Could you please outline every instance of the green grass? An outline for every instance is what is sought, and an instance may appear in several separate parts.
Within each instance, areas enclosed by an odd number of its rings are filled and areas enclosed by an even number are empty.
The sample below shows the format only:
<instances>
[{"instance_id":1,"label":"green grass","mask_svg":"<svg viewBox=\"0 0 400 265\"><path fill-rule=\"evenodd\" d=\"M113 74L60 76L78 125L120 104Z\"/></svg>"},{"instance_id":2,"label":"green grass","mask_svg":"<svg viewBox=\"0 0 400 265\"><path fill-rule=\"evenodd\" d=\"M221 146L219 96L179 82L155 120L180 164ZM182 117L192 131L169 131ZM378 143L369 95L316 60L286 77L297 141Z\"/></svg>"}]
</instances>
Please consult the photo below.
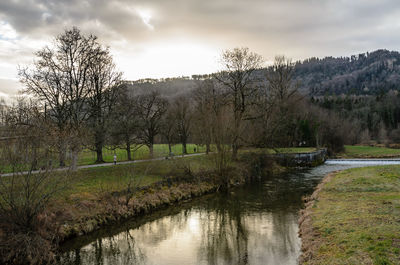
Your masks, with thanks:
<instances>
[{"instance_id":1,"label":"green grass","mask_svg":"<svg viewBox=\"0 0 400 265\"><path fill-rule=\"evenodd\" d=\"M211 169L215 166L210 156L199 156L197 157L192 157L178 158L166 160L142 162L138 163L112 166L105 166L85 169L81 169L76 172L70 172L68 178L70 182L67 189L59 195L69 201L71 198L88 199L93 199L98 193L107 192L119 191L126 188L127 182L132 177L137 180L138 186L145 186L161 180L165 177L174 176L183 172L185 167L189 167L194 173L203 170ZM65 173L56 173L60 175Z\"/></svg>"},{"instance_id":2,"label":"green grass","mask_svg":"<svg viewBox=\"0 0 400 265\"><path fill-rule=\"evenodd\" d=\"M263 149L253 148L241 149L240 152L259 152L278 153L276 152L285 153L303 153L312 152L317 149L313 147L295 147L291 148L279 148L275 150L271 149ZM127 155L126 150L118 148L114 150L105 147L103 150L103 157L104 161L109 163L113 162L114 153L115 155L116 153L118 162L127 161ZM95 164L96 158L96 153L88 149L85 149L78 154L78 166ZM132 158L135 160L141 160L150 159L150 154L147 146L142 146L135 150L132 147ZM169 153L168 144L154 144L154 158L163 157L167 157ZM200 153L204 153L207 147L193 144L187 144L187 154ZM172 146L172 151L175 156L179 156L182 155L182 144L177 144ZM11 166L3 165L1 167L1 173L7 173L12 172ZM52 158L53 166L58 166L58 158L56 153ZM22 172L28 170L27 166L26 168L21 168ZM215 151L215 147L211 145L211 151ZM47 161L39 163L40 164L46 164ZM70 164L69 159L65 163ZM197 152L194 152L195 148Z\"/></svg>"},{"instance_id":3,"label":"green grass","mask_svg":"<svg viewBox=\"0 0 400 265\"><path fill-rule=\"evenodd\" d=\"M274 149L258 148L251 148L241 149L240 152L251 152L258 153L265 152L270 154L283 153L308 153L316 151L316 148L314 147L290 147L286 148L278 148Z\"/></svg>"},{"instance_id":4,"label":"green grass","mask_svg":"<svg viewBox=\"0 0 400 265\"><path fill-rule=\"evenodd\" d=\"M290 148L279 148L277 149L278 153L308 153L316 151L316 148L314 147L294 147ZM277 153L273 150L271 150L271 151Z\"/></svg>"},{"instance_id":5,"label":"green grass","mask_svg":"<svg viewBox=\"0 0 400 265\"><path fill-rule=\"evenodd\" d=\"M157 161L149 161L131 164L121 164L114 166L103 166L92 168L80 169L76 172L69 172L68 181L68 188L60 195L68 200L68 197L84 199L93 199L97 194L105 191L109 192L122 190L133 174L136 178L140 178L140 185L147 185L162 180L164 177L177 175L182 172L184 167L189 167L194 172L210 170L215 168L214 162L212 158L213 154L201 156L180 158ZM87 150L80 154L80 165L94 164L95 158L95 153ZM164 144L155 144L154 149L155 157L162 157L168 155L168 145ZM134 159L149 159L149 149L143 145L139 150L135 151ZM305 152L310 152L315 150L315 148L280 148L279 151L284 153ZM105 149L103 154L106 162L113 162L114 151ZM205 152L205 146L201 147L193 144L188 144L187 149L189 153L194 153L195 146L198 152ZM126 152L122 149L117 149L116 152L119 162L126 160ZM181 145L173 145L173 153L176 155L181 155ZM255 151L254 150L241 150L240 153L248 151ZM275 152L272 149L268 152ZM62 175L63 173L54 173Z\"/></svg>"},{"instance_id":6,"label":"green grass","mask_svg":"<svg viewBox=\"0 0 400 265\"><path fill-rule=\"evenodd\" d=\"M103 150L103 158L105 162L113 162L113 157L116 153L118 161L127 161L127 153L125 149L119 149L111 150L105 147ZM96 152L86 149L79 154L79 158L78 165L87 165L94 164L96 160ZM133 159L138 160L145 159L149 159L150 155L149 150L147 146L142 146L136 150L132 149L131 148ZM168 144L154 144L154 157L163 157L169 155ZM193 144L187 144L187 150L188 154L194 153L194 148L196 148L196 153L206 152L206 148L207 147ZM182 144L177 144L172 146L172 152L176 155L182 155Z\"/></svg>"},{"instance_id":7,"label":"green grass","mask_svg":"<svg viewBox=\"0 0 400 265\"><path fill-rule=\"evenodd\" d=\"M114 154L117 154L117 162L127 161L127 153L125 149L118 148L114 150L104 147L103 150L103 160L107 163L113 162L114 158ZM78 166L87 165L91 165L95 164L96 158L96 152L92 151L88 149L85 149L78 154ZM140 160L151 159L149 149L147 146L141 146L136 149L131 149L132 160ZM169 150L167 144L154 144L153 155L154 158L165 157L169 155ZM187 144L187 154L200 153L205 153L207 147L193 144ZM53 152L52 157L48 157L43 161L39 161L39 165L47 164L49 160L53 160L52 161L53 166L57 167L59 162L57 153ZM182 155L182 144L177 144L172 146L172 153L176 156ZM12 172L11 166L7 165L0 165L1 173L8 173ZM28 171L30 167L22 165L17 171ZM68 158L65 163L68 165L72 162ZM196 149L196 152L193 151ZM213 146L211 149L213 150Z\"/></svg>"},{"instance_id":8,"label":"green grass","mask_svg":"<svg viewBox=\"0 0 400 265\"><path fill-rule=\"evenodd\" d=\"M127 154L125 149L119 149L111 150L107 148L103 148L103 158L105 162L113 162L113 157L116 153L118 161L127 161ZM79 158L78 165L87 165L94 164L96 159L96 152L86 149L79 154ZM150 157L149 150L147 146L142 146L136 150L132 149L132 155L134 160L149 159ZM312 152L317 149L313 147L295 147L293 148L278 148L277 151L283 153L305 153ZM169 152L167 144L154 144L154 157L163 157L168 156ZM202 153L206 151L206 147L198 145L192 144L187 144L187 153L191 154L195 153L194 150L196 147L196 153ZM177 144L172 146L172 152L176 155L182 155L182 144ZM275 153L277 152L275 150L269 149L268 152Z\"/></svg>"},{"instance_id":9,"label":"green grass","mask_svg":"<svg viewBox=\"0 0 400 265\"><path fill-rule=\"evenodd\" d=\"M189 168L193 173L215 169L213 154L200 156L182 157L165 160L148 161L128 164L120 164L109 166L102 166L91 168L81 169L75 172L63 171L53 172L49 179L45 184L51 189L55 183L61 180L62 186L66 186L53 198L50 208L56 211L68 209L74 216L82 216L101 211L102 204L96 203L101 199L107 197L110 193L126 190L128 182L133 180L135 187L146 186L164 179L167 177L176 177L183 173ZM81 208L80 205L90 202L90 212L87 212L87 208ZM4 184L7 185L7 180L11 180L12 177L3 177ZM13 182L18 182L18 178L22 177L17 175Z\"/></svg>"},{"instance_id":10,"label":"green grass","mask_svg":"<svg viewBox=\"0 0 400 265\"><path fill-rule=\"evenodd\" d=\"M347 145L346 147L345 145L345 152L339 155L346 158L377 158L400 157L400 149L396 149L383 147L363 146L351 146Z\"/></svg>"},{"instance_id":11,"label":"green grass","mask_svg":"<svg viewBox=\"0 0 400 265\"><path fill-rule=\"evenodd\" d=\"M312 210L313 224L321 234L320 239L316 239L319 249L309 264L400 264L400 166L380 166L347 170L339 173L324 185Z\"/></svg>"}]
</instances>

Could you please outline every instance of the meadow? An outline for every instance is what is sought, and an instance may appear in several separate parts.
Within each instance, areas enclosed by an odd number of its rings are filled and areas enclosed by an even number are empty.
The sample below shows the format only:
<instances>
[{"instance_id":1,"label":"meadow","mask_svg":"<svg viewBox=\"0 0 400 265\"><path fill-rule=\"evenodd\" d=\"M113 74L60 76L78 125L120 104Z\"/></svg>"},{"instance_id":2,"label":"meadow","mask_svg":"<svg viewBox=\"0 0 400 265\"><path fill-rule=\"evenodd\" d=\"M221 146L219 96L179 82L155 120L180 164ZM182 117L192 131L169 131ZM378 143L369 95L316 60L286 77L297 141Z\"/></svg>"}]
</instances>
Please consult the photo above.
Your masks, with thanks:
<instances>
[{"instance_id":1,"label":"meadow","mask_svg":"<svg viewBox=\"0 0 400 265\"><path fill-rule=\"evenodd\" d=\"M81 169L75 172L69 172L69 178L71 181L64 195L70 196L70 195L83 197L87 196L90 197L94 194L105 191L110 192L119 191L126 188L129 180L134 180L138 187L145 186L164 179L168 177L177 176L184 173L188 169L195 173L201 171L211 170L215 168L211 155L209 156L181 157L167 160L147 161L136 163L115 165Z\"/></svg>"},{"instance_id":2,"label":"meadow","mask_svg":"<svg viewBox=\"0 0 400 265\"><path fill-rule=\"evenodd\" d=\"M348 158L387 158L400 157L400 149L389 148L385 147L367 146L354 146L346 145L345 148L345 152L338 155L339 157Z\"/></svg>"},{"instance_id":3,"label":"meadow","mask_svg":"<svg viewBox=\"0 0 400 265\"><path fill-rule=\"evenodd\" d=\"M317 149L314 147L293 147L289 148L278 148L274 150L272 149L244 149L240 151L252 151L256 150L273 154L276 153L306 153L315 151ZM117 149L112 149L105 147L103 149L103 157L104 161L109 163L113 162L113 157L115 153L117 156L117 161L127 161L127 153L125 149L115 148ZM78 165L88 165L95 164L96 158L96 153L88 149L84 149L79 155ZM151 159L148 147L143 145L136 149L131 148L132 156L133 160L138 160ZM165 157L169 156L169 150L167 144L154 144L154 158ZM187 144L187 153L189 154L200 153L204 153L206 150L206 145ZM172 146L172 153L176 156L182 156L182 144L177 144ZM215 150L215 146L211 146L211 151Z\"/></svg>"},{"instance_id":4,"label":"meadow","mask_svg":"<svg viewBox=\"0 0 400 265\"><path fill-rule=\"evenodd\" d=\"M117 161L127 161L127 153L125 149L118 148L112 149L104 146L103 151L103 158L105 162L113 162L113 158L115 153L117 156ZM78 165L87 165L94 164L96 160L96 153L88 149L84 149L79 155ZM150 155L149 148L143 145L136 149L132 148L131 151L133 160L137 160L150 159ZM168 144L154 144L154 157L165 157L169 155ZM201 153L206 151L206 147L204 146L193 144L187 144L187 153L190 154L197 153ZM175 156L178 155L182 155L182 144L177 144L172 146L172 152Z\"/></svg>"},{"instance_id":5,"label":"meadow","mask_svg":"<svg viewBox=\"0 0 400 265\"><path fill-rule=\"evenodd\" d=\"M314 249L311 260L304 264L399 264L400 248L400 166L377 166L375 167L357 168L340 172L335 175L323 185L311 209L311 213L314 236L311 244Z\"/></svg>"}]
</instances>

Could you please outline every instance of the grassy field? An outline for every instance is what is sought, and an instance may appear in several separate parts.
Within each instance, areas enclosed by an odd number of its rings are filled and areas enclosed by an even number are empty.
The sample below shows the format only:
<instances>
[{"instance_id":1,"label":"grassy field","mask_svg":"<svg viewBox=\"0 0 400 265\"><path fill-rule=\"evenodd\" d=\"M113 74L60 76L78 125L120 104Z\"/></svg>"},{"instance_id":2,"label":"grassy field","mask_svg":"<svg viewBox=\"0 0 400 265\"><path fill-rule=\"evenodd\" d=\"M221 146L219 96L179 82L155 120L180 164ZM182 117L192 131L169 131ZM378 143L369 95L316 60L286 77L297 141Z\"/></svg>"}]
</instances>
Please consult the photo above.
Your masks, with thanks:
<instances>
[{"instance_id":1,"label":"grassy field","mask_svg":"<svg viewBox=\"0 0 400 265\"><path fill-rule=\"evenodd\" d=\"M194 173L201 171L211 170L215 168L214 162L211 154L207 156L180 157L166 160L147 161L138 163L124 164L120 164L109 166L101 166L92 168L80 169L76 171L72 171L52 172L51 178L48 182L50 186L59 179L61 179L62 192L58 193L56 200L59 203L63 203L72 204L84 200L95 200L103 194L119 191L126 189L129 181L131 181L138 187L145 186L172 176L177 176L189 168ZM2 177L4 181L12 177ZM7 184L7 180L3 183Z\"/></svg>"},{"instance_id":2,"label":"grassy field","mask_svg":"<svg viewBox=\"0 0 400 265\"><path fill-rule=\"evenodd\" d=\"M116 153L118 161L127 161L127 155L126 150L122 149L118 149L112 150L105 148L103 150L103 159L107 162L113 162L113 157ZM87 165L94 164L96 159L96 153L90 150L86 149L79 154L79 165ZM135 150L132 149L132 155L135 160L148 159L150 158L149 149L145 146L141 146L139 149ZM314 147L296 147L292 148L278 148L277 151L283 153L297 153L312 152L316 150ZM167 144L154 144L154 157L163 157L168 156L169 152ZM192 144L187 144L187 150L188 154L196 153L194 152L195 148L197 153L201 153L206 151L206 147L198 145ZM182 155L182 144L177 144L172 146L172 152L176 155ZM276 153L276 150L269 149L268 152L272 153Z\"/></svg>"},{"instance_id":3,"label":"grassy field","mask_svg":"<svg viewBox=\"0 0 400 265\"><path fill-rule=\"evenodd\" d=\"M316 202L311 210L313 226L320 232L320 238L314 238L317 250L308 264L400 264L400 166L380 166L347 170L338 174L325 184L319 194Z\"/></svg>"},{"instance_id":4,"label":"grassy field","mask_svg":"<svg viewBox=\"0 0 400 265\"><path fill-rule=\"evenodd\" d=\"M76 172L70 173L68 189L62 194L66 199L71 198L79 197L79 199L91 199L99 193L105 191L117 191L125 188L128 180L133 175L137 178L140 185L147 185L159 181L168 176L173 176L183 172L184 168L190 167L192 172L197 172L215 169L215 165L211 154L202 156L179 158L166 160L142 162L140 163L111 166L104 166L93 168L81 169ZM159 144L155 146L155 153L157 157L162 157L168 153L168 146ZM285 152L311 152L316 148L282 148L278 151ZM142 147L135 155L135 159L147 159L149 154L146 147ZM182 153L178 151L181 146L175 144L173 152L177 155ZM91 155L86 154L86 164L93 163L94 158L89 159ZM188 152L193 153L195 145L188 145ZM111 163L113 154L110 151L106 160ZM198 152L204 152L205 147L196 147ZM117 150L122 157L124 150ZM81 160L81 164L85 164L85 160ZM118 161L124 160L119 157ZM244 149L241 153L246 152Z\"/></svg>"},{"instance_id":5,"label":"grassy field","mask_svg":"<svg viewBox=\"0 0 400 265\"><path fill-rule=\"evenodd\" d=\"M152 161L130 164L121 164L114 166L104 166L93 168L81 169L76 172L70 173L69 179L70 181L68 190L64 194L65 196L80 197L91 197L104 190L111 191L118 191L125 187L128 179L133 175L137 178L140 178L140 185L147 185L160 180L164 177L176 175L183 172L184 168L190 167L190 170L194 172L210 170L214 169L215 165L211 154L201 156L170 159L157 161ZM155 153L157 157L162 157L168 153L168 146L159 144L155 146ZM316 148L282 148L278 151L285 152L311 152ZM146 147L142 147L135 155L135 159L147 159L149 154ZM181 154L178 149L182 146L176 145L173 151L176 155ZM93 163L93 156L91 160L88 155L86 155L86 164ZM188 145L188 152L193 153L195 145ZM112 162L113 153L109 153L106 161ZM196 147L198 152L204 152L203 148ZM125 150L118 150L122 156ZM240 153L246 152L246 150L242 150ZM124 160L118 157L118 161Z\"/></svg>"},{"instance_id":6,"label":"grassy field","mask_svg":"<svg viewBox=\"0 0 400 265\"><path fill-rule=\"evenodd\" d=\"M400 157L400 149L396 149L383 147L363 146L347 146L349 145L345 146L345 152L339 155L342 157L347 158L379 158Z\"/></svg>"},{"instance_id":7,"label":"grassy field","mask_svg":"<svg viewBox=\"0 0 400 265\"><path fill-rule=\"evenodd\" d=\"M275 150L269 149L259 149L255 148L241 149L240 152L263 152L274 153L278 152L285 153L297 153L312 152L316 150L315 148L311 147L298 147L296 148L279 148ZM118 162L127 161L127 155L126 150L122 149L118 149L112 150L104 147L103 152L103 157L104 161L109 163L113 162L113 157L116 153ZM86 149L79 153L78 161L78 165L90 165L95 164L96 158L96 152ZM145 146L142 146L136 150L132 149L132 158L135 160L141 160L150 159L149 149ZM169 152L167 144L154 144L154 158L164 157L168 156ZM200 153L205 153L207 147L193 144L187 144L187 154ZM172 151L175 156L179 156L182 155L182 144L177 144L172 146ZM0 165L0 169L1 173L7 173L12 172L11 167L6 165ZM58 158L56 153L52 158L53 161L53 165L58 166ZM29 169L28 167L21 167L21 171L25 171ZM211 151L215 151L213 146L211 146ZM70 164L70 162L67 158L66 164ZM42 162L43 164L46 162Z\"/></svg>"},{"instance_id":8,"label":"grassy field","mask_svg":"<svg viewBox=\"0 0 400 265\"><path fill-rule=\"evenodd\" d=\"M130 179L134 179L138 186L144 186L162 180L164 177L173 176L183 172L185 168L189 167L193 172L197 172L201 170L205 170L214 168L214 164L210 156L199 156L197 157L188 157L157 161L152 161L130 164L111 166L96 167L96 168L81 169L76 172L70 173L68 177L69 183L67 189L59 197L68 200L81 200L92 199L100 193L118 191L126 188L127 183Z\"/></svg>"},{"instance_id":9,"label":"grassy field","mask_svg":"<svg viewBox=\"0 0 400 265\"><path fill-rule=\"evenodd\" d=\"M118 161L127 161L127 153L125 149L119 149L111 150L107 148L103 148L103 159L107 162L113 162L113 157L116 153ZM87 165L94 164L96 159L96 152L86 149L79 154L79 165ZM134 160L149 159L150 157L149 150L147 146L142 146L136 150L132 149L132 156ZM163 157L169 155L168 144L154 144L154 157ZM188 154L194 153L195 147L197 153L206 151L206 148L207 147L193 144L187 144L187 150ZM172 152L176 155L182 155L182 144L177 144L172 146Z\"/></svg>"},{"instance_id":10,"label":"grassy field","mask_svg":"<svg viewBox=\"0 0 400 265\"><path fill-rule=\"evenodd\" d=\"M265 152L270 154L283 153L308 153L313 152L317 150L315 147L288 147L286 148L277 148L274 150L275 149L257 148L251 148L241 149L240 152L249 152L260 153Z\"/></svg>"},{"instance_id":11,"label":"grassy field","mask_svg":"<svg viewBox=\"0 0 400 265\"><path fill-rule=\"evenodd\" d=\"M316 148L314 147L294 147L290 148L279 148L277 149L278 153L308 153L316 151ZM272 150L270 151L273 153L277 153L276 151Z\"/></svg>"}]
</instances>

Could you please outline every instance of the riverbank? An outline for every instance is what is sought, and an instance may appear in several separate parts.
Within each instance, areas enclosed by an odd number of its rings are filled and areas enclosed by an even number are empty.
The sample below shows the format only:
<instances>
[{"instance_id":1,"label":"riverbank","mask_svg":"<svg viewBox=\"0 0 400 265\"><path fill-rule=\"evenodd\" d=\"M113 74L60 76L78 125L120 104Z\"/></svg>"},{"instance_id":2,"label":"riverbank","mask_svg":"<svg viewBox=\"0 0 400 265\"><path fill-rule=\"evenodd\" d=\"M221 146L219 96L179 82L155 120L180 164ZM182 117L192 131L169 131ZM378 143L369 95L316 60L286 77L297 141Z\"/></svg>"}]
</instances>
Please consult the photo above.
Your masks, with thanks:
<instances>
[{"instance_id":1,"label":"riverbank","mask_svg":"<svg viewBox=\"0 0 400 265\"><path fill-rule=\"evenodd\" d=\"M400 257L400 166L377 166L375 167L357 168L330 174L319 184L314 193L306 199L306 208L301 211L301 216L299 221L300 227L299 233L302 239L302 253L299 264L400 264Z\"/></svg>"},{"instance_id":2,"label":"riverbank","mask_svg":"<svg viewBox=\"0 0 400 265\"><path fill-rule=\"evenodd\" d=\"M97 185L98 195L92 198L94 185L93 183L86 185L89 187L81 187L72 192L68 191L68 204L58 201L51 211L57 213L58 219L62 225L58 233L59 242L63 242L68 239L90 233L106 225L114 224L152 211L165 206L171 205L220 190L225 185L224 181L229 175L229 185L234 186L241 185L253 178L273 174L278 174L289 170L288 165L282 166L278 164L279 160L265 153L242 152L239 156L239 160L230 163L223 175L219 174L215 168L213 155L198 157L189 157L176 160L152 161L136 166L136 171L140 174L146 174L144 183L137 183L130 193L126 193L126 187L129 183L129 177L123 176L124 180L115 183L115 177L103 179L103 184ZM295 165L316 166L324 161L317 155L311 158L305 163ZM102 174L96 173L92 176L98 177ZM98 169L104 176L104 169ZM121 172L116 175L121 177ZM130 165L122 165L126 168ZM111 184L116 186L110 188ZM290 153L291 158L294 153Z\"/></svg>"},{"instance_id":3,"label":"riverbank","mask_svg":"<svg viewBox=\"0 0 400 265\"><path fill-rule=\"evenodd\" d=\"M114 183L112 179L108 178L100 185L96 196L90 195L87 188L80 189L79 193L69 191L64 195L68 195L67 203L58 201L49 207L50 211L56 213L60 228L57 232L59 244L74 237L90 233L104 226L111 225L141 215L146 214L160 208L224 189L225 176L229 176L229 185L234 186L241 185L252 178L268 174L273 174L287 170L270 159L268 155L250 153L240 154L238 161L231 162L221 177L215 168L213 155L198 157L189 157L176 160L153 161L141 164L141 168L136 167L137 174L145 174L141 181L137 175L132 180L124 176L125 180ZM109 187L112 183L116 187ZM93 184L89 185L93 190Z\"/></svg>"},{"instance_id":4,"label":"riverbank","mask_svg":"<svg viewBox=\"0 0 400 265\"><path fill-rule=\"evenodd\" d=\"M87 234L106 226L112 225L153 211L174 204L220 190L228 175L230 185L240 185L252 177L273 171L283 171L283 168L268 160L269 155L246 153L241 155L239 160L228 164L228 168L224 172L224 176L219 175L216 169L213 155L192 157L168 160L143 162L139 164L129 164L80 170L68 176L68 188L59 193L38 218L38 229L34 239L22 232L23 242L15 240L11 227L4 223L0 227L0 255L3 262L22 263L30 262L35 263L51 258L57 251L58 246L69 239ZM42 244L44 248L40 251ZM55 174L63 174L59 172ZM34 242L33 246L30 242Z\"/></svg>"}]
</instances>

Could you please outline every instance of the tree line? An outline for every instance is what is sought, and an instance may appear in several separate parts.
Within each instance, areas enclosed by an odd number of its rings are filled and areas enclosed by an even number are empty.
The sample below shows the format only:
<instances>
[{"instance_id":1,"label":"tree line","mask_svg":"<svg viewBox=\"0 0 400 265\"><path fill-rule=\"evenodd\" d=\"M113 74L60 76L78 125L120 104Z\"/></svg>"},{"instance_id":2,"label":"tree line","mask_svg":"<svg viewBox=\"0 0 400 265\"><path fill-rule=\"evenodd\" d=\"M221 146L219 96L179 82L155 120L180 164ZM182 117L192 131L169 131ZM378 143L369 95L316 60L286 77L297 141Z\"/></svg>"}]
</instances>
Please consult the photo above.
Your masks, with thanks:
<instances>
[{"instance_id":1,"label":"tree line","mask_svg":"<svg viewBox=\"0 0 400 265\"><path fill-rule=\"evenodd\" d=\"M391 91L380 93L377 95L350 95L334 96L312 97L311 102L323 108L333 112L340 116L352 121L353 127L353 133L346 136L346 142L350 144L360 143L367 144L379 143L388 145L395 144L400 142L400 96L397 90L389 90Z\"/></svg>"},{"instance_id":2,"label":"tree line","mask_svg":"<svg viewBox=\"0 0 400 265\"><path fill-rule=\"evenodd\" d=\"M244 147L253 147L274 148L288 146L327 146L330 150L339 151L343 145L343 126L347 120L331 111L310 103L308 98L299 93L299 86L294 77L296 72L295 63L283 56L277 56L274 63L265 74L260 74L264 61L262 57L246 48L237 48L225 51L220 55L221 71L198 81L193 89L174 97L167 97L152 89L137 91L131 89L130 82L125 82L113 61L109 48L101 44L96 36L82 34L78 28L71 28L55 38L54 45L46 47L36 53L36 59L32 67L23 67L19 69L20 80L24 85L24 91L29 97L19 101L11 107L3 108L1 114L3 137L16 136L34 128L45 129L49 139L44 149L58 153L58 164L63 167L68 153L74 169L77 165L78 154L84 147L96 151L96 162L103 162L103 147L126 149L128 159L133 159L132 151L143 145L148 147L152 156L154 143L168 143L170 152L172 144L181 143L183 147L183 153L187 153L186 145L190 142L206 146L207 153L211 151L211 146L215 146L221 163L228 159L237 159L238 151Z\"/></svg>"}]
</instances>

